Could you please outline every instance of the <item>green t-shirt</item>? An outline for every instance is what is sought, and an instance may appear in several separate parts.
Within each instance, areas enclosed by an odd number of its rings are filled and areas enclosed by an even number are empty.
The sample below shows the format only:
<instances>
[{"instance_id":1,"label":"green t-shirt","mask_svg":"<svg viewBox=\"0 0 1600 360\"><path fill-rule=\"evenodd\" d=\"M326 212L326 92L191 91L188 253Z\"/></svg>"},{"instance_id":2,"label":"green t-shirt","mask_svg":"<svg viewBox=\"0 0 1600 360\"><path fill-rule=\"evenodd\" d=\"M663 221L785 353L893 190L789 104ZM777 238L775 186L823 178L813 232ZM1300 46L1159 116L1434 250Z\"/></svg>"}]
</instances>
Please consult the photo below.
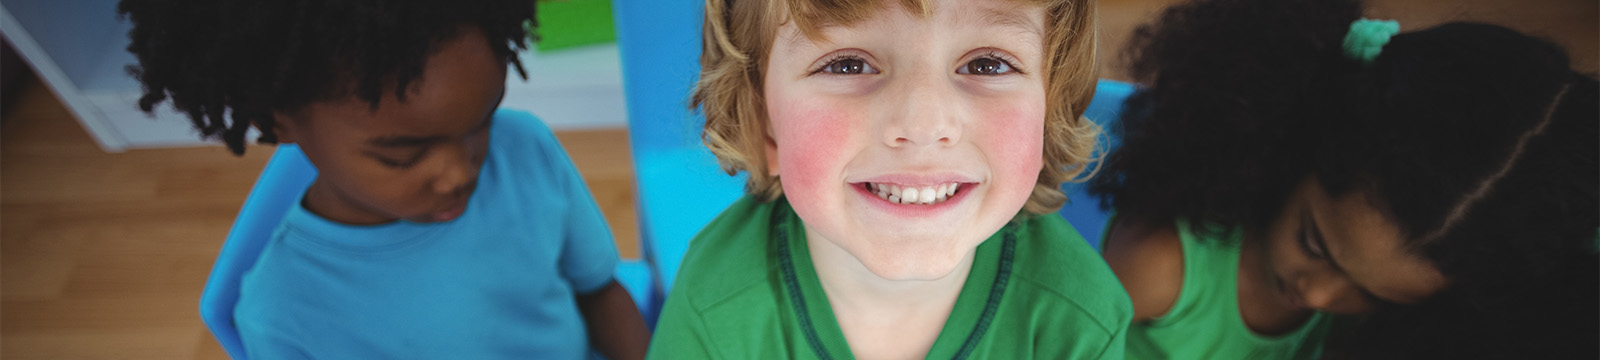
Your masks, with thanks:
<instances>
[{"instance_id":1,"label":"green t-shirt","mask_svg":"<svg viewBox=\"0 0 1600 360\"><path fill-rule=\"evenodd\" d=\"M1241 236L1237 230L1220 238L1200 238L1185 220L1176 223L1183 250L1184 273L1179 296L1167 313L1148 322L1134 323L1128 331L1127 354L1130 359L1311 359L1321 356L1323 339L1328 333L1332 317L1320 312L1316 313L1300 328L1285 334L1274 336L1260 335L1249 329L1240 316L1236 285Z\"/></svg>"},{"instance_id":2,"label":"green t-shirt","mask_svg":"<svg viewBox=\"0 0 1600 360\"><path fill-rule=\"evenodd\" d=\"M853 359L811 262L802 224L783 198L765 204L747 196L731 206L694 238L659 321L648 356L655 359ZM1125 346L1124 332L1132 317L1131 302L1107 265L1061 217L1046 215L1013 222L978 246L973 265L955 304L927 357L931 359L970 358L1019 359L1122 359Z\"/></svg>"}]
</instances>

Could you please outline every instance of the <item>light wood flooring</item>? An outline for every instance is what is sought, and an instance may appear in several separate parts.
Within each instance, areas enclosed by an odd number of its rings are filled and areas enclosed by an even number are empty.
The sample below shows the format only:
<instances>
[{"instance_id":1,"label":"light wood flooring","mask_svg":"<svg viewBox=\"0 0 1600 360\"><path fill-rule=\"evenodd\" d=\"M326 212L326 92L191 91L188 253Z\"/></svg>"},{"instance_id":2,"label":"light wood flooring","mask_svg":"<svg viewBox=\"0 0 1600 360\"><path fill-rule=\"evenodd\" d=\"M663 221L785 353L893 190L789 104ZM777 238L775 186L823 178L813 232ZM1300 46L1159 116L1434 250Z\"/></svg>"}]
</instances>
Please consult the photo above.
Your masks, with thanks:
<instances>
[{"instance_id":1,"label":"light wood flooring","mask_svg":"<svg viewBox=\"0 0 1600 360\"><path fill-rule=\"evenodd\" d=\"M218 147L147 150L103 154L47 89L35 81L0 118L0 359L221 359L226 357L199 320L197 302L207 273L238 208L273 148L253 146L242 159ZM1552 38L1573 52L1575 67L1599 73L1596 0L1389 0L1372 2L1373 16L1400 19L1408 31L1453 19L1489 21ZM632 196L633 176L624 130L558 133L604 211L625 257L637 257L637 235ZM1103 0L1098 3L1101 14L1103 77L1123 79L1116 58L1128 31L1170 0Z\"/></svg>"},{"instance_id":2,"label":"light wood flooring","mask_svg":"<svg viewBox=\"0 0 1600 360\"><path fill-rule=\"evenodd\" d=\"M238 209L272 151L271 146L253 146L240 158L219 147L142 150L110 155L99 150L85 132L44 86L36 82L25 89L0 126L0 277L0 359L136 358L140 359L227 358L199 321L197 305L207 274ZM624 130L562 132L557 136L567 148L611 224L623 257L637 258L637 236L632 198L632 170Z\"/></svg>"}]
</instances>

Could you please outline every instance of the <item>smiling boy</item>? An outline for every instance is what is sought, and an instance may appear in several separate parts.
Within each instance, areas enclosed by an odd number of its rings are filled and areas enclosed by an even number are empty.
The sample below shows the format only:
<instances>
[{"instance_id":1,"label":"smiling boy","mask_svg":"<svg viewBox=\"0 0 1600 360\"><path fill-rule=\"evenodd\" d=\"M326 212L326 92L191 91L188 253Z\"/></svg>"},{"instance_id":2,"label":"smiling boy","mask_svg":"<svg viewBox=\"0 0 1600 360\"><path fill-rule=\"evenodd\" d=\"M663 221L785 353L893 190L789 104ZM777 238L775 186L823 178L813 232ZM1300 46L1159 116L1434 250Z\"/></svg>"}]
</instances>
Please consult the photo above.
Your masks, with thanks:
<instances>
[{"instance_id":1,"label":"smiling boy","mask_svg":"<svg viewBox=\"0 0 1600 360\"><path fill-rule=\"evenodd\" d=\"M729 170L750 172L748 193L695 237L661 319L651 356L667 358L1120 358L1132 306L1106 265L1065 221L1051 213L1065 201L1058 185L1081 175L1098 130L1080 115L1093 93L1094 3L1083 1L881 1L846 5L797 0L789 1L707 1L702 77L693 100L706 114L705 142Z\"/></svg>"}]
</instances>

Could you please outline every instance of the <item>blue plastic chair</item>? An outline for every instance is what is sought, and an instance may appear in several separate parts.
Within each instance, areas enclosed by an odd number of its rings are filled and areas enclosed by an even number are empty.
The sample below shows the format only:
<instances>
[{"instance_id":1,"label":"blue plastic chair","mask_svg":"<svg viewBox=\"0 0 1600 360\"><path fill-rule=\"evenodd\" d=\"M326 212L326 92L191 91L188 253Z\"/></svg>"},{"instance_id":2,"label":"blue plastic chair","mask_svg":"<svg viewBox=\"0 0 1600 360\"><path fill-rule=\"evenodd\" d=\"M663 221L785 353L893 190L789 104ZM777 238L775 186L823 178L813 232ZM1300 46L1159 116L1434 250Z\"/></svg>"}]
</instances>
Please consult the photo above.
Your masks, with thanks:
<instances>
[{"instance_id":1,"label":"blue plastic chair","mask_svg":"<svg viewBox=\"0 0 1600 360\"><path fill-rule=\"evenodd\" d=\"M744 175L731 176L721 171L715 159L699 141L699 131L704 118L690 113L688 98L699 71L700 35L703 1L614 0L613 8L621 60L636 181L636 197L643 258L653 265L657 292L651 295L652 314L658 312L692 238L702 227L743 194Z\"/></svg>"},{"instance_id":2,"label":"blue plastic chair","mask_svg":"<svg viewBox=\"0 0 1600 360\"><path fill-rule=\"evenodd\" d=\"M296 145L280 145L258 178L234 223L213 267L200 301L201 317L223 348L235 359L247 359L233 319L233 311L239 296L239 284L241 275L254 265L271 234L293 203L310 185L316 174L316 170Z\"/></svg>"},{"instance_id":3,"label":"blue plastic chair","mask_svg":"<svg viewBox=\"0 0 1600 360\"><path fill-rule=\"evenodd\" d=\"M1097 84L1096 93L1090 105L1085 111L1085 116L1102 127L1102 131L1107 135L1101 139L1107 143L1096 150L1095 155L1101 156L1118 147L1121 141L1118 131L1124 102L1136 90L1132 84L1102 79ZM1100 209L1101 198L1087 193L1087 183L1067 183L1061 187L1068 197L1068 202L1058 213L1071 223L1074 227L1094 248L1099 249L1104 231L1111 215L1109 211Z\"/></svg>"},{"instance_id":4,"label":"blue plastic chair","mask_svg":"<svg viewBox=\"0 0 1600 360\"><path fill-rule=\"evenodd\" d=\"M233 359L248 359L234 323L233 312L239 297L240 279L244 272L253 267L273 231L290 208L315 178L317 171L296 145L280 145L257 180L234 223L213 267L200 301L201 318L224 349ZM619 266L615 277L633 296L642 311L648 302L647 295L653 293L649 266L641 262L624 260Z\"/></svg>"}]
</instances>

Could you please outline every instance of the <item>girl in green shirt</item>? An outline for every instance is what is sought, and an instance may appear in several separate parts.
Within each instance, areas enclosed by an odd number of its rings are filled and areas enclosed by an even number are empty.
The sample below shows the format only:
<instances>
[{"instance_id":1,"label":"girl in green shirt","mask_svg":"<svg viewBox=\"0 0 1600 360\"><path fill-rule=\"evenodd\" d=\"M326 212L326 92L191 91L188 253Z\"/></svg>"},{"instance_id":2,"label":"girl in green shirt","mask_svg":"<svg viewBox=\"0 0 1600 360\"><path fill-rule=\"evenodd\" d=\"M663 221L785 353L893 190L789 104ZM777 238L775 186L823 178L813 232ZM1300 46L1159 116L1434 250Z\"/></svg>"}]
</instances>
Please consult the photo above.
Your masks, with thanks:
<instances>
[{"instance_id":1,"label":"girl in green shirt","mask_svg":"<svg viewBox=\"0 0 1600 360\"><path fill-rule=\"evenodd\" d=\"M1596 81L1571 70L1564 51L1552 44L1494 25L1454 23L1402 34L1394 22L1361 20L1362 4L1353 0L1197 0L1167 9L1158 20L1138 30L1131 46L1131 70L1144 87L1130 99L1122 128L1123 143L1093 182L1093 189L1110 197L1119 216L1106 235L1104 255L1130 295L1136 311L1128 340L1130 358L1210 359L1393 358L1597 358L1597 256L1591 249L1600 217ZM1351 315L1330 326L1333 313Z\"/></svg>"}]
</instances>

